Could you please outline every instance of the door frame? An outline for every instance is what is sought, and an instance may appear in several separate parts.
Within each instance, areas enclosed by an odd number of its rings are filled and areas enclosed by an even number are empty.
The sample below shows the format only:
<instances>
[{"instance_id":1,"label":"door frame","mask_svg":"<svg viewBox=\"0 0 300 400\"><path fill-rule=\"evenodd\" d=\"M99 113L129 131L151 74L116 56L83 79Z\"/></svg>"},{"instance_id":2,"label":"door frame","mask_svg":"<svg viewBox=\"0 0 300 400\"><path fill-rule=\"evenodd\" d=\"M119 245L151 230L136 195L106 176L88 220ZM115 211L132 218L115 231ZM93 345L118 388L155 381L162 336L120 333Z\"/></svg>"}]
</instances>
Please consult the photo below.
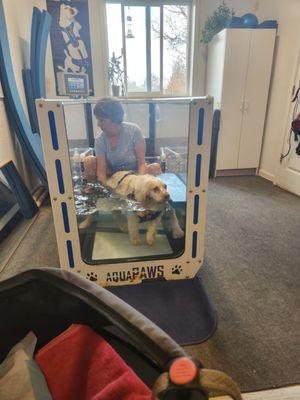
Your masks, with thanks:
<instances>
[{"instance_id":1,"label":"door frame","mask_svg":"<svg viewBox=\"0 0 300 400\"><path fill-rule=\"evenodd\" d=\"M300 196L300 183L298 189L297 183L291 185L282 180L284 172L287 168L287 163L289 159L288 157L287 159L282 161L282 163L278 161L273 180L273 184L282 188L296 195ZM284 121L285 121L283 129L284 129L284 133L281 142L280 153L278 154L279 158L281 154L285 154L287 150L287 141L290 134L291 119L292 115L291 115L293 108L293 104L289 101L287 108ZM297 89L300 84L300 48L299 48L295 66L292 79L289 88L289 93L293 93L292 92L294 85ZM300 181L300 172L298 177L296 176L295 180L299 179L299 183ZM293 133L291 139L293 143ZM298 111L300 113L300 106Z\"/></svg>"}]
</instances>

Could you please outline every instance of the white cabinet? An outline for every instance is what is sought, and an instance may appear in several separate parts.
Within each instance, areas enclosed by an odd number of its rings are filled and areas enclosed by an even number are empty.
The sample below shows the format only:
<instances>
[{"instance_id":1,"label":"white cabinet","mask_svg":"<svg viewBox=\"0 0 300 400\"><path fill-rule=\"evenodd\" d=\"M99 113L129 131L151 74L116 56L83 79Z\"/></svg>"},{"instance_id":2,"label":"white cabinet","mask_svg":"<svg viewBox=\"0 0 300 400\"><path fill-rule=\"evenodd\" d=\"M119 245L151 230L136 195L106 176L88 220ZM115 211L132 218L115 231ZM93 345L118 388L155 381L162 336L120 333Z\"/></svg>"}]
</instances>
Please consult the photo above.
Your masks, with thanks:
<instances>
[{"instance_id":1,"label":"white cabinet","mask_svg":"<svg viewBox=\"0 0 300 400\"><path fill-rule=\"evenodd\" d=\"M221 108L221 118L217 156L217 170L249 169L257 169L259 164L264 128L270 82L276 33L276 29L225 29L215 36L208 49L207 80L206 93L215 97L215 108Z\"/></svg>"}]
</instances>

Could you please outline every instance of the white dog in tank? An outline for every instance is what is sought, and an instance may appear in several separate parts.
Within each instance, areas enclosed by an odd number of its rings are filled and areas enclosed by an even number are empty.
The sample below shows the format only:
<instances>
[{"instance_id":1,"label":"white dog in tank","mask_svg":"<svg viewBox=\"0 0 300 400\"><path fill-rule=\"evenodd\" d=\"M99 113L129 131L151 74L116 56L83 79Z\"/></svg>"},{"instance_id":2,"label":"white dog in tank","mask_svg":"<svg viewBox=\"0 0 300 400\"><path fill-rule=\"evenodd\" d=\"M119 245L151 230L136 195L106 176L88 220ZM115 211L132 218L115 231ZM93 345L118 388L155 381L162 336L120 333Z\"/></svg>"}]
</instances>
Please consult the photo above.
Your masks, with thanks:
<instances>
[{"instance_id":1,"label":"white dog in tank","mask_svg":"<svg viewBox=\"0 0 300 400\"><path fill-rule=\"evenodd\" d=\"M146 225L147 229L146 238L147 245L154 245L156 238L157 227L166 208L166 204L170 199L170 195L164 182L160 179L151 175L136 175L130 171L120 171L111 176L107 182L107 186L113 191L123 197L136 200L146 210L128 212L127 215L128 230L131 241L135 246L141 244L141 239L139 234L140 224ZM180 238L185 235L180 226L174 209L170 207L170 220L171 230L173 238Z\"/></svg>"}]
</instances>

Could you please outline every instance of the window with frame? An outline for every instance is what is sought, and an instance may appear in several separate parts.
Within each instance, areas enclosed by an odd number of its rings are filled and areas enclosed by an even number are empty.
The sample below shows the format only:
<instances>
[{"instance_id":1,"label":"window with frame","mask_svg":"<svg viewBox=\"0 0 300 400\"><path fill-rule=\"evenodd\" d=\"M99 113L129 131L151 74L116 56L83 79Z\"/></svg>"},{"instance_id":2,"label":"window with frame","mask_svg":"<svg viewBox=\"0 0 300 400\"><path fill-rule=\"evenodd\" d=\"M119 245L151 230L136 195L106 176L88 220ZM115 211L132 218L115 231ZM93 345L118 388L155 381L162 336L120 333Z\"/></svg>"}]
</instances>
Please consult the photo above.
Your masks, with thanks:
<instances>
[{"instance_id":1,"label":"window with frame","mask_svg":"<svg viewBox=\"0 0 300 400\"><path fill-rule=\"evenodd\" d=\"M130 0L126 1L114 0L107 0L106 5L109 58L109 79L113 95L138 96L184 96L189 94L190 44L191 8L191 1L183 0Z\"/></svg>"}]
</instances>

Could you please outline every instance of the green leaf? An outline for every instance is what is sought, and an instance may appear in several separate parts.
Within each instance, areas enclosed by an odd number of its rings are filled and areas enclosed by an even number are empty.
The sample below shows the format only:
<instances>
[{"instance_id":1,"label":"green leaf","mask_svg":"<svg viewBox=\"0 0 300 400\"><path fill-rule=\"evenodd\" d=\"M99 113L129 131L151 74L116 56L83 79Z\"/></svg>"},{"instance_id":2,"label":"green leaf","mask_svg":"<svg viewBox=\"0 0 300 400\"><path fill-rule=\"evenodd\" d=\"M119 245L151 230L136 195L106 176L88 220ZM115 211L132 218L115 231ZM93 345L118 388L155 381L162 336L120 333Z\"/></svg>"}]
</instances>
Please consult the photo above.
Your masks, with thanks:
<instances>
[{"instance_id":1,"label":"green leaf","mask_svg":"<svg viewBox=\"0 0 300 400\"><path fill-rule=\"evenodd\" d=\"M227 23L235 14L234 9L230 9L226 4L224 0L217 8L214 12L212 16L208 17L205 23L204 28L201 33L201 43L207 44L212 40L215 35L225 28Z\"/></svg>"}]
</instances>

